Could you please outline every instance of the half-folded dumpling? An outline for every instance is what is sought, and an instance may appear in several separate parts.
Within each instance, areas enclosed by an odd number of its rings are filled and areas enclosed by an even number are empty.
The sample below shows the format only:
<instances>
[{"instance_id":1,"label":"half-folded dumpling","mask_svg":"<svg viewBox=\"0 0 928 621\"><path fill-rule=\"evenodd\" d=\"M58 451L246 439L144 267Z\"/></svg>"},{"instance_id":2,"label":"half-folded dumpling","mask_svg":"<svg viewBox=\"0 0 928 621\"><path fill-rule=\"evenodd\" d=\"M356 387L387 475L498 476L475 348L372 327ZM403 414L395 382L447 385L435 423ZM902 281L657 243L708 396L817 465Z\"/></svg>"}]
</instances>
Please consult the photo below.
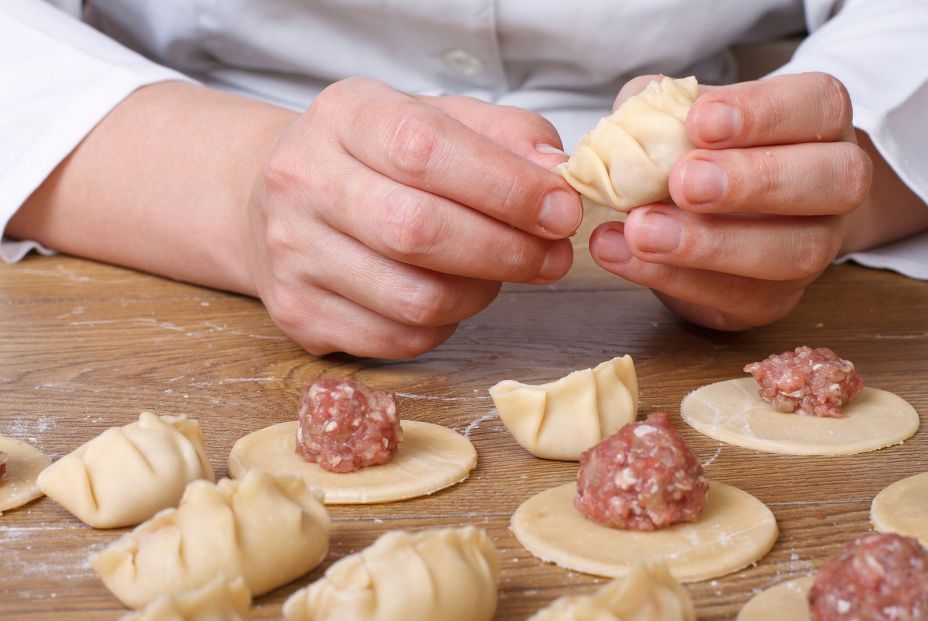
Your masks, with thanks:
<instances>
[{"instance_id":1,"label":"half-folded dumpling","mask_svg":"<svg viewBox=\"0 0 928 621\"><path fill-rule=\"evenodd\" d=\"M497 550L484 531L474 526L454 529L436 529L419 532L391 531L381 536L375 543L358 553L346 557L333 564L319 580L293 594L284 605L284 616L290 621L490 621L496 611L499 562Z\"/></svg>"},{"instance_id":2,"label":"half-folded dumpling","mask_svg":"<svg viewBox=\"0 0 928 621\"><path fill-rule=\"evenodd\" d=\"M617 579L605 585L591 595L559 598L547 607L530 617L530 621L695 621L696 617L693 603L687 590L674 579L666 565L661 562L635 566L628 575Z\"/></svg>"},{"instance_id":3,"label":"half-folded dumpling","mask_svg":"<svg viewBox=\"0 0 928 621\"><path fill-rule=\"evenodd\" d=\"M242 575L252 595L260 595L302 576L321 562L327 552L329 540L329 518L324 506L301 478L292 476L273 476L255 469L238 480L224 479L215 484L200 480L189 484L177 508L162 511L91 558L91 564L109 590L128 607L138 608L160 595L178 593L204 585L221 572L228 576Z\"/></svg>"},{"instance_id":4,"label":"half-folded dumpling","mask_svg":"<svg viewBox=\"0 0 928 621\"><path fill-rule=\"evenodd\" d=\"M679 157L694 148L687 136L685 123L688 112L699 92L695 76L677 80L665 77L658 81L653 81L640 93L625 100L615 112L601 120L593 130L582 137L570 159L559 167L561 174L586 200L627 213L634 207L663 200L669 197L668 181L670 170Z\"/></svg>"},{"instance_id":5,"label":"half-folded dumpling","mask_svg":"<svg viewBox=\"0 0 928 621\"><path fill-rule=\"evenodd\" d=\"M518 443L535 456L549 459L578 460L583 451L598 443L625 425L634 421L637 414L638 402L637 378L631 357L627 355L600 364L593 369L575 371L556 381L540 385L529 385L510 380L501 381L489 390L501 418Z\"/></svg>"},{"instance_id":6,"label":"half-folded dumpling","mask_svg":"<svg viewBox=\"0 0 928 621\"><path fill-rule=\"evenodd\" d=\"M110 428L63 457L44 470L36 482L43 492L81 520L94 528L111 528L135 525L149 518L159 511L176 505L188 483L197 479L214 480L214 475L203 445L203 436L198 422L179 416L158 416L150 412L142 412L137 421L121 427Z\"/></svg>"},{"instance_id":7,"label":"half-folded dumpling","mask_svg":"<svg viewBox=\"0 0 928 621\"><path fill-rule=\"evenodd\" d=\"M151 601L144 609L123 616L119 621L249 621L251 617L251 597L243 578L240 576L228 581L224 575L218 575L213 580L199 588L181 593L160 596Z\"/></svg>"}]
</instances>

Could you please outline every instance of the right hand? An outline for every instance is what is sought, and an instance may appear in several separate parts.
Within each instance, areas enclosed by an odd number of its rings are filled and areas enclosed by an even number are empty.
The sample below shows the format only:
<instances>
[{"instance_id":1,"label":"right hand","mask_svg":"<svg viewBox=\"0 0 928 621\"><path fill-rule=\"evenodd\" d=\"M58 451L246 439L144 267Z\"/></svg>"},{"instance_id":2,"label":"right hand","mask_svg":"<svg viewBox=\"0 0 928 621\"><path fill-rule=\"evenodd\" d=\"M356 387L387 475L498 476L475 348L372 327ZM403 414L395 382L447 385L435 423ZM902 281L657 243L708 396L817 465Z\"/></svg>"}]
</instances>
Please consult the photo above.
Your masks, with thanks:
<instances>
[{"instance_id":1,"label":"right hand","mask_svg":"<svg viewBox=\"0 0 928 621\"><path fill-rule=\"evenodd\" d=\"M279 327L314 355L342 351L355 355L397 359L417 356L448 339L458 323L488 306L497 295L501 281L548 283L565 275L573 259L568 237L579 226L582 210L578 196L549 168L567 158L542 145L562 146L554 128L538 114L461 97L411 97L370 79L352 78L326 88L280 138L254 184L248 209L249 243L246 254L254 287Z\"/></svg>"}]
</instances>

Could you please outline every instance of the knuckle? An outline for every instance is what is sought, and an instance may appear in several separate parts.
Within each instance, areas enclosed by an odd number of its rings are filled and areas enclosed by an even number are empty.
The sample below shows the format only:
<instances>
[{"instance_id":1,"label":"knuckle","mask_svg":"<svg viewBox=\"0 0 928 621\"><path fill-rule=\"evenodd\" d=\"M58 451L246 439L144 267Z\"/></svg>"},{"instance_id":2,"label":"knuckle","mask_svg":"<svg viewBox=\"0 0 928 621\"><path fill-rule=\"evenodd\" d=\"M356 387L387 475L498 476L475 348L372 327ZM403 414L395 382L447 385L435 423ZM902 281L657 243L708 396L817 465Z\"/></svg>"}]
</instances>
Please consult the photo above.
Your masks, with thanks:
<instances>
[{"instance_id":1,"label":"knuckle","mask_svg":"<svg viewBox=\"0 0 928 621\"><path fill-rule=\"evenodd\" d=\"M850 152L844 159L846 163L841 178L847 181L846 187L848 211L862 204L869 197L872 180L872 161L867 153L859 147L850 143L844 143Z\"/></svg>"},{"instance_id":2,"label":"knuckle","mask_svg":"<svg viewBox=\"0 0 928 621\"><path fill-rule=\"evenodd\" d=\"M390 133L391 139L388 147L390 160L395 167L402 173L416 179L424 177L434 166L434 159L438 156L439 136L431 118L414 107L407 112L401 115Z\"/></svg>"},{"instance_id":3,"label":"knuckle","mask_svg":"<svg viewBox=\"0 0 928 621\"><path fill-rule=\"evenodd\" d=\"M522 238L500 246L505 249L499 255L502 269L501 279L515 282L533 280L538 277L543 266L547 249L543 246L544 242L537 244L533 241Z\"/></svg>"},{"instance_id":4,"label":"knuckle","mask_svg":"<svg viewBox=\"0 0 928 621\"><path fill-rule=\"evenodd\" d=\"M825 118L836 118L840 127L845 128L850 127L852 119L852 106L850 96L843 82L833 75L828 73L819 73L817 74L823 85L825 111L828 116Z\"/></svg>"},{"instance_id":5,"label":"knuckle","mask_svg":"<svg viewBox=\"0 0 928 621\"><path fill-rule=\"evenodd\" d=\"M422 282L414 289L402 297L402 314L407 323L414 326L438 326L448 323L447 318L456 304L445 287L440 284L432 282Z\"/></svg>"},{"instance_id":6,"label":"knuckle","mask_svg":"<svg viewBox=\"0 0 928 621\"><path fill-rule=\"evenodd\" d=\"M830 263L836 252L832 227L820 224L807 227L798 237L799 243L794 267L796 276L800 278L813 278L820 274Z\"/></svg>"},{"instance_id":7,"label":"knuckle","mask_svg":"<svg viewBox=\"0 0 928 621\"><path fill-rule=\"evenodd\" d=\"M413 259L431 254L440 245L442 224L428 200L400 187L391 191L386 198L382 213L381 238L387 249L393 256L405 259Z\"/></svg>"},{"instance_id":8,"label":"knuckle","mask_svg":"<svg viewBox=\"0 0 928 621\"><path fill-rule=\"evenodd\" d=\"M534 137L536 141L544 141L555 146L561 145L559 135L554 125L539 113L533 111L511 106L502 106L502 111L505 116L503 125L507 127L521 135Z\"/></svg>"},{"instance_id":9,"label":"knuckle","mask_svg":"<svg viewBox=\"0 0 928 621\"><path fill-rule=\"evenodd\" d=\"M729 278L723 289L723 297L728 308L743 309L746 307L755 307L759 302L758 281L749 278L733 276Z\"/></svg>"},{"instance_id":10,"label":"knuckle","mask_svg":"<svg viewBox=\"0 0 928 621\"><path fill-rule=\"evenodd\" d=\"M438 344L437 328L431 327L414 327L398 330L392 330L382 335L380 346L384 351L390 352L390 357L397 359L411 359L419 356L430 350Z\"/></svg>"},{"instance_id":11,"label":"knuckle","mask_svg":"<svg viewBox=\"0 0 928 621\"><path fill-rule=\"evenodd\" d=\"M275 260L279 260L282 258L295 253L299 251L299 246L292 226L278 218L273 218L268 221L265 230L265 243L269 257Z\"/></svg>"}]
</instances>

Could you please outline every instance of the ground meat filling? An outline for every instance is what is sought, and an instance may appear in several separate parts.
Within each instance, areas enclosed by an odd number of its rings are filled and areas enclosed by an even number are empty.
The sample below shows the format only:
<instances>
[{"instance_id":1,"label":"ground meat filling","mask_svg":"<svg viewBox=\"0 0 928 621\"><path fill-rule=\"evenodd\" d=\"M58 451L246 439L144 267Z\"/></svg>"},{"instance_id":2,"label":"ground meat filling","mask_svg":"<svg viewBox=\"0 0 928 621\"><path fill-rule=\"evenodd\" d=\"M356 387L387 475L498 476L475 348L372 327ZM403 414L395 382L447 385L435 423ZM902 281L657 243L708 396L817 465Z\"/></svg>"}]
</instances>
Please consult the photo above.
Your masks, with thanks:
<instances>
[{"instance_id":1,"label":"ground meat filling","mask_svg":"<svg viewBox=\"0 0 928 621\"><path fill-rule=\"evenodd\" d=\"M6 466L8 459L8 455L4 452L0 450L0 480L5 475L6 471Z\"/></svg>"},{"instance_id":2,"label":"ground meat filling","mask_svg":"<svg viewBox=\"0 0 928 621\"><path fill-rule=\"evenodd\" d=\"M629 424L581 455L575 507L588 518L608 527L648 531L666 527L674 523L695 521L705 502L708 486L701 464L672 425L666 412L654 412L644 422Z\"/></svg>"},{"instance_id":3,"label":"ground meat filling","mask_svg":"<svg viewBox=\"0 0 928 621\"><path fill-rule=\"evenodd\" d=\"M835 556L824 563L809 594L810 613L813 621L928 621L928 553L915 539L892 534L875 534L863 537L845 547Z\"/></svg>"},{"instance_id":4,"label":"ground meat filling","mask_svg":"<svg viewBox=\"0 0 928 621\"><path fill-rule=\"evenodd\" d=\"M744 371L753 375L760 387L760 396L779 412L824 417L842 417L843 406L857 396L863 387L863 380L856 371L852 362L840 358L829 348L813 348L802 346L793 351L771 356L764 360L746 365Z\"/></svg>"},{"instance_id":5,"label":"ground meat filling","mask_svg":"<svg viewBox=\"0 0 928 621\"><path fill-rule=\"evenodd\" d=\"M384 464L392 460L403 437L394 394L375 389L348 378L322 380L312 384L304 390L300 403L296 450L309 462L317 462L325 470L341 473L349 472L370 466Z\"/></svg>"}]
</instances>

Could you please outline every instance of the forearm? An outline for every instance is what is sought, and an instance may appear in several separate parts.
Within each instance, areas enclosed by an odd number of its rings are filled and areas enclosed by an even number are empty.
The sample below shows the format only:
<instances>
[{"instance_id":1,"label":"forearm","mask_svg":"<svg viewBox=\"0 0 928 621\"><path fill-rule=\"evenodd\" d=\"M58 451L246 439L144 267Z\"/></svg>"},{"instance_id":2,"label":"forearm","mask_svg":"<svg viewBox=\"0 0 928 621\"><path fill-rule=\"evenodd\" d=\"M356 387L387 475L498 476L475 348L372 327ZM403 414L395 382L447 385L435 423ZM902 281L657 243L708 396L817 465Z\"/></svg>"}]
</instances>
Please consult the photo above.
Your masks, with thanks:
<instances>
[{"instance_id":1,"label":"forearm","mask_svg":"<svg viewBox=\"0 0 928 621\"><path fill-rule=\"evenodd\" d=\"M857 137L859 144L869 155L873 163L873 174L870 195L867 201L859 208L848 216L844 241L841 250L842 254L872 247L898 239L928 229L928 206L910 189L905 185L879 153L865 132L857 130Z\"/></svg>"},{"instance_id":2,"label":"forearm","mask_svg":"<svg viewBox=\"0 0 928 621\"><path fill-rule=\"evenodd\" d=\"M6 233L14 237L33 239L57 250L208 286L254 294L255 289L242 256L246 231L245 210L252 183L281 133L297 116L291 111L201 87L175 82L166 82L139 89L114 109L86 138L24 204L9 223Z\"/></svg>"}]
</instances>

